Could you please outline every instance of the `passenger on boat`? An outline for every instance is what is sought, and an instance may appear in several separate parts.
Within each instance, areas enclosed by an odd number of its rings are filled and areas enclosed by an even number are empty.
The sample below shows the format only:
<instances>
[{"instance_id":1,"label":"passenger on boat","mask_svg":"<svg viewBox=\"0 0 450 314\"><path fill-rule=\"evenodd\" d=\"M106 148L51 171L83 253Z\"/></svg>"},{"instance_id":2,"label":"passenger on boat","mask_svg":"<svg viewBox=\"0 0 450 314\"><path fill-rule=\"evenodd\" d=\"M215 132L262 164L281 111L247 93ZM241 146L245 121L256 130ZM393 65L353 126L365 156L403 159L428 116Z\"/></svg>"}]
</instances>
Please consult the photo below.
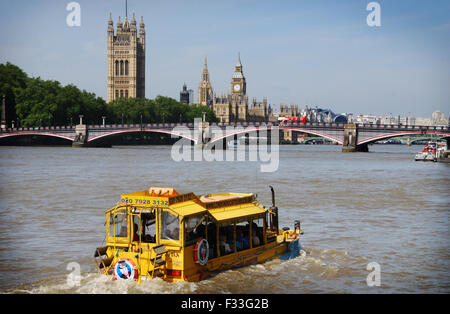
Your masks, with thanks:
<instances>
[{"instance_id":1,"label":"passenger on boat","mask_svg":"<svg viewBox=\"0 0 450 314\"><path fill-rule=\"evenodd\" d=\"M120 233L117 235L120 237L127 237L127 228L126 226L122 226L120 230Z\"/></svg>"},{"instance_id":2,"label":"passenger on boat","mask_svg":"<svg viewBox=\"0 0 450 314\"><path fill-rule=\"evenodd\" d=\"M254 228L252 232L253 234L252 239L252 243L253 247L261 245L260 244L260 240L258 236L257 237L257 232Z\"/></svg>"},{"instance_id":3,"label":"passenger on boat","mask_svg":"<svg viewBox=\"0 0 450 314\"><path fill-rule=\"evenodd\" d=\"M237 230L236 247L238 251L240 250L244 250L250 248L250 246L248 241L244 236L243 238L243 234L241 230Z\"/></svg>"},{"instance_id":4,"label":"passenger on boat","mask_svg":"<svg viewBox=\"0 0 450 314\"><path fill-rule=\"evenodd\" d=\"M168 238L172 240L177 240L178 242L179 238L179 228L175 228L170 232L169 230L168 234Z\"/></svg>"},{"instance_id":5,"label":"passenger on boat","mask_svg":"<svg viewBox=\"0 0 450 314\"><path fill-rule=\"evenodd\" d=\"M142 217L142 224L144 227L142 228L141 241L147 243L156 243L156 234L155 218L154 214L143 214Z\"/></svg>"},{"instance_id":6,"label":"passenger on boat","mask_svg":"<svg viewBox=\"0 0 450 314\"><path fill-rule=\"evenodd\" d=\"M221 253L221 255L224 255L232 252L232 250L230 246L227 242L227 239L225 234L221 234L223 235L220 235L220 240L219 244Z\"/></svg>"}]
</instances>

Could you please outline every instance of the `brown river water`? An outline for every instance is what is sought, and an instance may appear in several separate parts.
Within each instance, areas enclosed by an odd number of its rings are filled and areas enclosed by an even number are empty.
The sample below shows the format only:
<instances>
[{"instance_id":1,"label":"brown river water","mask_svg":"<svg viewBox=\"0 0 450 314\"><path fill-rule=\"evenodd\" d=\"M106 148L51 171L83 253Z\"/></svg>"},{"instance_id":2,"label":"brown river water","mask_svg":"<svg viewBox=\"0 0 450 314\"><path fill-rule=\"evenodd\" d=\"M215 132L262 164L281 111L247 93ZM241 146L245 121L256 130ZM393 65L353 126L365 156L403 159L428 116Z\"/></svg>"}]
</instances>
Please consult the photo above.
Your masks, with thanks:
<instances>
[{"instance_id":1,"label":"brown river water","mask_svg":"<svg viewBox=\"0 0 450 314\"><path fill-rule=\"evenodd\" d=\"M313 293L450 293L450 219L450 164L415 162L414 155L422 146L386 145L372 145L369 153L342 153L340 146L323 145L307 146L287 146L280 146L278 171L261 173L259 163L254 161L176 162L171 159L171 146L142 146L80 149L65 147L0 147L0 292L7 293ZM274 185L281 226L293 227L294 219L300 219L305 233L300 239L305 253L289 261L272 260L266 263L228 271L198 283L168 283L158 279L143 282L139 287L135 282L118 282L97 273L92 251L105 240L105 210L113 206L122 194L146 189L152 186L173 187L179 191L200 194L219 192L255 192L261 204L270 206L271 200L269 185ZM366 279L371 272L366 266L374 261L380 266L379 286L368 286ZM70 283L74 263L79 266L81 281L75 285Z\"/></svg>"}]
</instances>

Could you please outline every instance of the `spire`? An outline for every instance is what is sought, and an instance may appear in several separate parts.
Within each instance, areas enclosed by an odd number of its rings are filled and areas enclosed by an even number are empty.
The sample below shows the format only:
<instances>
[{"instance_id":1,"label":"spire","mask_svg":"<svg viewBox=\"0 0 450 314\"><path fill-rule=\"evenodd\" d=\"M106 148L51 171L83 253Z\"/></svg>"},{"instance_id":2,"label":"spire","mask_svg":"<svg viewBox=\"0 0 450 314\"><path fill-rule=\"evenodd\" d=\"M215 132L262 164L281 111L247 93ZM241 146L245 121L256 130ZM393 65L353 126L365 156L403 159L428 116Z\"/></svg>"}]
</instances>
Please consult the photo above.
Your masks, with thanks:
<instances>
[{"instance_id":1,"label":"spire","mask_svg":"<svg viewBox=\"0 0 450 314\"><path fill-rule=\"evenodd\" d=\"M204 62L204 66L202 76L202 80L204 81L208 81L209 83L209 74L207 66L207 57L205 56Z\"/></svg>"},{"instance_id":2,"label":"spire","mask_svg":"<svg viewBox=\"0 0 450 314\"><path fill-rule=\"evenodd\" d=\"M139 34L141 38L145 37L145 26L143 16L141 16L140 28L139 33Z\"/></svg>"},{"instance_id":3,"label":"spire","mask_svg":"<svg viewBox=\"0 0 450 314\"><path fill-rule=\"evenodd\" d=\"M240 56L240 52L238 52L238 61L236 65L236 67L242 67Z\"/></svg>"},{"instance_id":4,"label":"spire","mask_svg":"<svg viewBox=\"0 0 450 314\"><path fill-rule=\"evenodd\" d=\"M108 27L107 31L109 36L113 36L114 32L114 29L112 17L112 12L110 12L110 15L108 21Z\"/></svg>"},{"instance_id":5,"label":"spire","mask_svg":"<svg viewBox=\"0 0 450 314\"><path fill-rule=\"evenodd\" d=\"M122 27L123 25L121 20L121 16L119 15L118 21L116 26L117 30L117 32L121 32L122 31Z\"/></svg>"},{"instance_id":6,"label":"spire","mask_svg":"<svg viewBox=\"0 0 450 314\"><path fill-rule=\"evenodd\" d=\"M126 15L125 20L123 26L123 31L129 31L130 26L128 21L128 17Z\"/></svg>"}]
</instances>

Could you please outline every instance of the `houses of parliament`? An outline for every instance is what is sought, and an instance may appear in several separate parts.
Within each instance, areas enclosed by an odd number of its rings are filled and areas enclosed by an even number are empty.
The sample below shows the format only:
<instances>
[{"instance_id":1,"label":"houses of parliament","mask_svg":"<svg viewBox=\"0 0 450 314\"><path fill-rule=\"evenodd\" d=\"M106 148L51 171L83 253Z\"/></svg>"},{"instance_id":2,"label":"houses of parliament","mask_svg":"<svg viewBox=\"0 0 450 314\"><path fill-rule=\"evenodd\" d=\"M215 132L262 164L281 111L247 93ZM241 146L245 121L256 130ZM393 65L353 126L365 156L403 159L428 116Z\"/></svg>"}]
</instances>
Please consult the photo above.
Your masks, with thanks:
<instances>
[{"instance_id":1,"label":"houses of parliament","mask_svg":"<svg viewBox=\"0 0 450 314\"><path fill-rule=\"evenodd\" d=\"M127 15L122 23L120 15L115 28L110 12L107 31L107 103L122 98L145 98L145 66L146 38L145 25L142 17L138 28L134 12L130 22ZM225 123L250 121L259 122L271 121L274 119L273 112L265 97L261 103L254 98L250 104L246 89L246 79L243 73L243 67L239 56L231 82L231 93L219 95L213 92L210 80L206 57L200 85L198 89L198 99L197 104L209 106L213 110L220 121Z\"/></svg>"},{"instance_id":2,"label":"houses of parliament","mask_svg":"<svg viewBox=\"0 0 450 314\"><path fill-rule=\"evenodd\" d=\"M249 99L246 90L246 80L243 72L243 68L239 55L234 73L231 79L231 93L218 95L214 92L211 83L207 63L207 59L205 58L201 81L198 90L198 99L197 104L211 107L220 121L225 123L250 121L257 122L265 122L273 119L273 112L265 97L262 102L257 102L254 97L249 107Z\"/></svg>"}]
</instances>

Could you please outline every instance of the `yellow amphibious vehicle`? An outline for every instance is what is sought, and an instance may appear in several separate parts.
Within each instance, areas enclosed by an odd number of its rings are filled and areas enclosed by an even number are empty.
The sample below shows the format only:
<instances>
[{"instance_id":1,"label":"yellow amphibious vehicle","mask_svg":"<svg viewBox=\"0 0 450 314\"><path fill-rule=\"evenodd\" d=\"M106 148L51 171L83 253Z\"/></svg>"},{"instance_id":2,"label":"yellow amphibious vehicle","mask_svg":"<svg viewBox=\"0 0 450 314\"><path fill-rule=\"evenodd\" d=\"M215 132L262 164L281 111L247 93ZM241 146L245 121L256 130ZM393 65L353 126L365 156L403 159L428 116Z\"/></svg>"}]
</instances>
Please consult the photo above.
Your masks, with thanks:
<instances>
[{"instance_id":1,"label":"yellow amphibious vehicle","mask_svg":"<svg viewBox=\"0 0 450 314\"><path fill-rule=\"evenodd\" d=\"M254 194L243 193L210 194L199 197L192 193L182 194L171 188L150 188L149 190L123 195L116 206L106 211L106 245L95 250L94 258L101 273L112 275L118 280L141 280L157 277L167 281L198 281L224 270L263 262L275 258L288 259L298 256L300 251L299 236L302 232L299 221L295 221L294 230L278 230L278 210L275 204L275 195L272 187L272 207L266 209L257 202Z\"/></svg>"}]
</instances>

